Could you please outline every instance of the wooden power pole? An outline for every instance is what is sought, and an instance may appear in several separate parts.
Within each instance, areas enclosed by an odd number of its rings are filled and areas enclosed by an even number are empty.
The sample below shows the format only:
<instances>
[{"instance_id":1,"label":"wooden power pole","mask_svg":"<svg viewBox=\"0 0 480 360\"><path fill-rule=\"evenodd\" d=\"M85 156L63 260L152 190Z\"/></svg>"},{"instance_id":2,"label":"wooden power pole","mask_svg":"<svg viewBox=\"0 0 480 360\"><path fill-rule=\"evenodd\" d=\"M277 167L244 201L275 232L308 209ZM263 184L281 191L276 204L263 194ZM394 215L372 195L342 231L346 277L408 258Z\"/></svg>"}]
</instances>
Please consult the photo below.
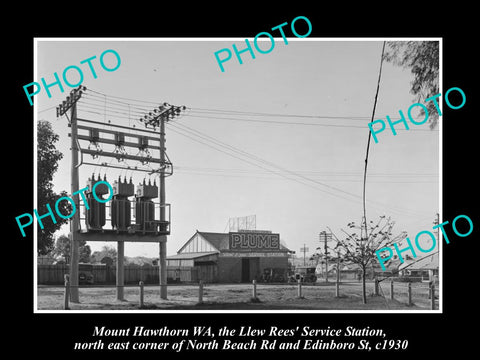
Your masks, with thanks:
<instances>
[{"instance_id":1,"label":"wooden power pole","mask_svg":"<svg viewBox=\"0 0 480 360\"><path fill-rule=\"evenodd\" d=\"M77 210L75 212L70 223L71 256L70 257L70 297L71 302L75 303L79 303L79 291L78 287L79 283L79 248L78 235L80 220L80 206L78 193L74 195L73 194L79 190L78 150L77 141L78 130L77 127L77 114L76 101L71 108L71 153L72 157L71 166L71 192L73 200Z\"/></svg>"},{"instance_id":2,"label":"wooden power pole","mask_svg":"<svg viewBox=\"0 0 480 360\"><path fill-rule=\"evenodd\" d=\"M161 163L160 180L159 192L160 208L160 221L163 222L166 220L165 207L166 202L165 179L165 170L166 166L165 161L165 154L166 150L165 143L165 126L166 116L160 116L160 159ZM159 275L160 295L161 299L167 299L167 276L166 255L166 251L167 235L160 235L159 252Z\"/></svg>"}]
</instances>

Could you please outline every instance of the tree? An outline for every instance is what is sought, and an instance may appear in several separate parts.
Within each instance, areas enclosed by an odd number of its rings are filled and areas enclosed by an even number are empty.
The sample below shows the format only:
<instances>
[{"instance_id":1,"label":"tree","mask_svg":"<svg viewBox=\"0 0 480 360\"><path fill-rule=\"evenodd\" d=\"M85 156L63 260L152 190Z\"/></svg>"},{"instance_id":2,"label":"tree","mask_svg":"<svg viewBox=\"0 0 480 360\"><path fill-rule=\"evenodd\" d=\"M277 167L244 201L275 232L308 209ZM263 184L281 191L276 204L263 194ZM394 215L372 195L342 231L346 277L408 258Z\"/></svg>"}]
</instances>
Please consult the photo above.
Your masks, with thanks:
<instances>
[{"instance_id":1,"label":"tree","mask_svg":"<svg viewBox=\"0 0 480 360\"><path fill-rule=\"evenodd\" d=\"M37 211L39 215L45 214L49 211L46 205L49 204L50 208L55 211L54 206L56 202L60 197L67 196L65 190L58 194L53 191L53 176L58 168L58 163L64 155L55 148L55 144L58 140L59 136L53 132L51 125L48 121L40 120L38 123L38 130L37 137L38 141L37 148ZM42 219L43 230L39 225L37 228L38 242L37 244L38 254L45 255L53 249L54 245L54 241L53 234L64 224L69 220L56 217L56 224L48 217ZM72 208L69 202L67 200L59 202L59 211L66 215L71 213Z\"/></svg>"},{"instance_id":2,"label":"tree","mask_svg":"<svg viewBox=\"0 0 480 360\"><path fill-rule=\"evenodd\" d=\"M69 264L70 260L71 242L69 237L65 235L62 235L57 238L53 252L56 257L61 258L65 259L65 263ZM86 241L82 240L79 243L79 254L80 252L79 262L86 263L90 262L90 258L91 250L89 245L86 245Z\"/></svg>"},{"instance_id":3,"label":"tree","mask_svg":"<svg viewBox=\"0 0 480 360\"><path fill-rule=\"evenodd\" d=\"M84 243L82 246L82 241L80 241L79 246L79 262L84 263L88 263L90 262L91 250L90 246Z\"/></svg>"},{"instance_id":4,"label":"tree","mask_svg":"<svg viewBox=\"0 0 480 360\"><path fill-rule=\"evenodd\" d=\"M70 262L70 241L69 237L65 235L62 235L57 238L53 252L53 253L57 259L59 258L63 258L65 262L65 263L69 264Z\"/></svg>"},{"instance_id":5,"label":"tree","mask_svg":"<svg viewBox=\"0 0 480 360\"><path fill-rule=\"evenodd\" d=\"M386 43L386 51L384 55L385 60L401 67L410 69L414 77L411 83L411 92L415 97L416 102L422 103L428 98L439 93L439 41L395 41ZM433 101L429 101L425 103L429 116L430 128L432 129L436 127L438 120L438 114ZM421 115L425 115L422 108Z\"/></svg>"},{"instance_id":6,"label":"tree","mask_svg":"<svg viewBox=\"0 0 480 360\"><path fill-rule=\"evenodd\" d=\"M349 233L342 229L346 236L344 239L339 239L334 235L337 241L337 247L336 251L340 254L345 262L353 263L358 265L362 273L362 295L363 303L366 304L366 274L368 266L373 264L376 258L376 251L389 246L404 239L408 235L404 231L393 237L392 230L395 223L389 218L381 215L378 221L375 225L371 220L367 225L364 221L361 225L357 225L353 222L346 225L351 229L357 229L353 232Z\"/></svg>"},{"instance_id":7,"label":"tree","mask_svg":"<svg viewBox=\"0 0 480 360\"><path fill-rule=\"evenodd\" d=\"M103 258L108 257L112 259L114 263L116 262L117 254L117 250L113 247L106 245L105 247L104 245L100 251L95 251L90 257L90 262L93 263L100 263Z\"/></svg>"}]
</instances>

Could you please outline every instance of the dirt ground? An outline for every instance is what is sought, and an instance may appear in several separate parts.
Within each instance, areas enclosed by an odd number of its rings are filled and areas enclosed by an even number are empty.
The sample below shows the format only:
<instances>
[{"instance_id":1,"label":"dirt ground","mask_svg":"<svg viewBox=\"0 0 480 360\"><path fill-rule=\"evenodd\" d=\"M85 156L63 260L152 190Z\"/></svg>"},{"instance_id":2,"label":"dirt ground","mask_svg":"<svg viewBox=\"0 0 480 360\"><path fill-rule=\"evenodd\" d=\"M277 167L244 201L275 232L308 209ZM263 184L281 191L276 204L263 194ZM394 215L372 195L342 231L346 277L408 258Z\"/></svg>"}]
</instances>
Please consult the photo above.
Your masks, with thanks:
<instances>
[{"instance_id":1,"label":"dirt ground","mask_svg":"<svg viewBox=\"0 0 480 360\"><path fill-rule=\"evenodd\" d=\"M70 303L70 310L137 310L141 309L162 310L388 310L430 310L430 303L427 285L423 283L412 283L412 306L407 306L407 283L394 283L394 300L390 300L390 283L381 283L380 296L373 296L373 283L367 283L367 304L362 303L360 282L340 283L340 297L335 297L335 283L320 283L302 286L302 298L298 297L297 284L257 284L257 300L252 299L252 284L204 284L203 303L199 305L198 290L198 285L168 285L168 300L160 299L159 286L144 286L144 308L139 307L140 290L138 286L128 286L124 288L125 301L116 300L116 287L83 287L79 289L80 303ZM37 310L63 310L64 300L64 287L39 286L37 294ZM438 299L435 306L438 310Z\"/></svg>"}]
</instances>

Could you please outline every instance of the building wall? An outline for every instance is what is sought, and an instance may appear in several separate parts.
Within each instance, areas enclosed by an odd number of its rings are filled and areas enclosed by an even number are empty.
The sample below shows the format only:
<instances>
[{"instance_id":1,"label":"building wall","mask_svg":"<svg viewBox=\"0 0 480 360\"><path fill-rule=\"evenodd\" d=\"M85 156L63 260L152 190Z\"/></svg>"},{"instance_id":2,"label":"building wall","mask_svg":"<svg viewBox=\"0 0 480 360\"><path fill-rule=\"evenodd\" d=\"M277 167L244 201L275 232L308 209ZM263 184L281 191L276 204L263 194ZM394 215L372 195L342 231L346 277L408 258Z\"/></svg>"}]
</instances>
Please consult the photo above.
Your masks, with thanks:
<instances>
[{"instance_id":1,"label":"building wall","mask_svg":"<svg viewBox=\"0 0 480 360\"><path fill-rule=\"evenodd\" d=\"M241 282L241 267L242 261L240 257L219 257L217 264L218 268L218 282Z\"/></svg>"},{"instance_id":2,"label":"building wall","mask_svg":"<svg viewBox=\"0 0 480 360\"><path fill-rule=\"evenodd\" d=\"M219 282L228 283L232 282L237 283L242 282L242 259L246 257L224 257L220 256L217 263L218 269L217 273ZM254 279L261 280L264 268L284 268L286 272L288 266L288 257L253 257L248 259L256 259L249 262L249 282Z\"/></svg>"},{"instance_id":3,"label":"building wall","mask_svg":"<svg viewBox=\"0 0 480 360\"><path fill-rule=\"evenodd\" d=\"M288 257L284 256L286 257L272 257L260 258L260 266L262 270L262 273L264 268L283 268L287 269L288 267Z\"/></svg>"}]
</instances>

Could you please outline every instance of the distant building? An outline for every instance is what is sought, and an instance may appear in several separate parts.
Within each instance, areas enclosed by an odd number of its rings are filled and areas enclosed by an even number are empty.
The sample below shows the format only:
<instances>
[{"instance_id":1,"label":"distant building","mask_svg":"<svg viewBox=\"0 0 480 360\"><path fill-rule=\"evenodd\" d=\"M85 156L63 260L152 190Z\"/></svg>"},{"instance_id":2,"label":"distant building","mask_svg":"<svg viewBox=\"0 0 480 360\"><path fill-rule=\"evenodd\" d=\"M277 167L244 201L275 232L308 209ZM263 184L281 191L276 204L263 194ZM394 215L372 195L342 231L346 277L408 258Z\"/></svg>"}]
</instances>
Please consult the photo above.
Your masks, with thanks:
<instances>
[{"instance_id":1,"label":"distant building","mask_svg":"<svg viewBox=\"0 0 480 360\"><path fill-rule=\"evenodd\" d=\"M202 232L198 231L180 248L176 255L167 257L167 267L170 273L175 269L191 268L197 274L197 278L207 282L235 283L244 282L250 282L254 279L261 279L264 270L270 268L282 269L286 272L288 268L288 261L290 250L280 243L280 235L267 231L260 231L256 230L225 233Z\"/></svg>"},{"instance_id":2,"label":"distant building","mask_svg":"<svg viewBox=\"0 0 480 360\"><path fill-rule=\"evenodd\" d=\"M431 256L427 256L423 258L408 262L405 262L399 266L399 272L401 276L406 277L414 277L421 278L422 281L433 281L438 282L439 268L439 259L438 253Z\"/></svg>"}]
</instances>

